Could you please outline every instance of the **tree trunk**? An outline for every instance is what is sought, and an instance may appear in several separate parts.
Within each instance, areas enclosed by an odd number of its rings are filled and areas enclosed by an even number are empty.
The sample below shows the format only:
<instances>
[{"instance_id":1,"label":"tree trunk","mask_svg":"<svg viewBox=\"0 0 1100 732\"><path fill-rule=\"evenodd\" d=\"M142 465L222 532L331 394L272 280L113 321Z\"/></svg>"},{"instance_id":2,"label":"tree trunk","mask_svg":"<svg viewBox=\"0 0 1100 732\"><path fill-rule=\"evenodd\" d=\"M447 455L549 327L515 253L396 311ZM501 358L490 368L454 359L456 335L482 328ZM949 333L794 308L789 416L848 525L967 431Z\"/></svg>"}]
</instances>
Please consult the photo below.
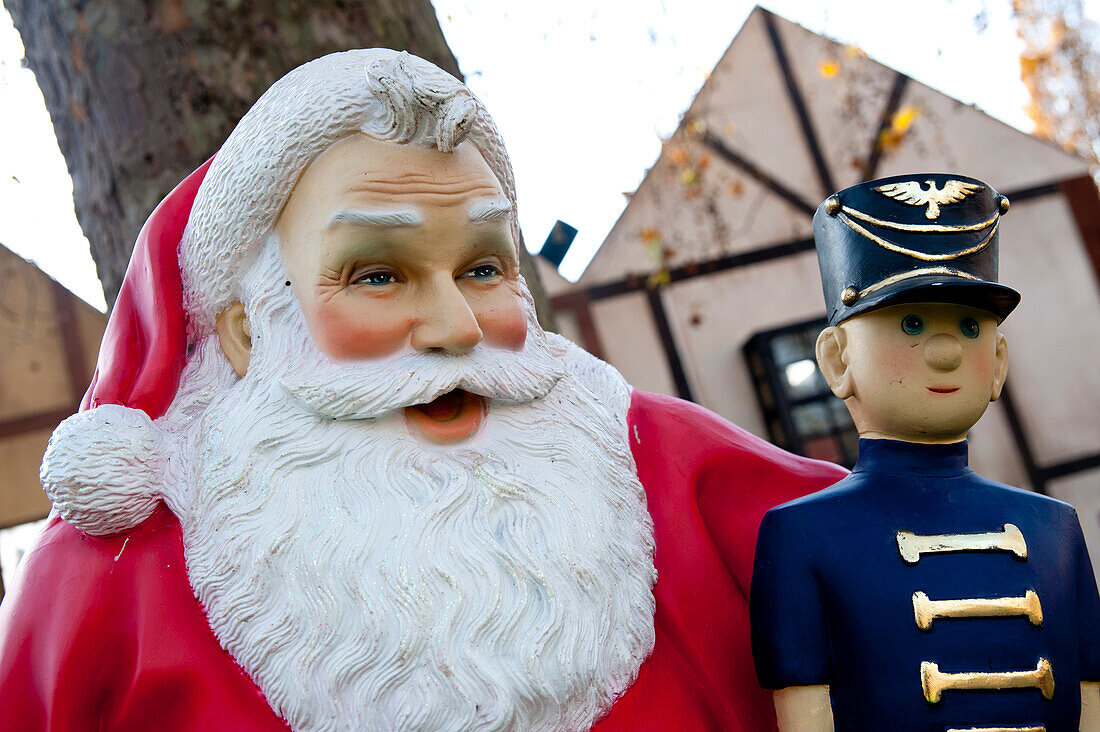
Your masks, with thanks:
<instances>
[{"instance_id":1,"label":"tree trunk","mask_svg":"<svg viewBox=\"0 0 1100 732\"><path fill-rule=\"evenodd\" d=\"M320 55L350 48L380 46L408 50L460 76L458 65L446 43L429 0L310 0L224 0L4 0L26 47L27 64L36 75L72 178L77 218L87 236L108 303L116 297L138 231L153 207L175 184L217 150L237 122L265 89L289 70Z\"/></svg>"}]
</instances>

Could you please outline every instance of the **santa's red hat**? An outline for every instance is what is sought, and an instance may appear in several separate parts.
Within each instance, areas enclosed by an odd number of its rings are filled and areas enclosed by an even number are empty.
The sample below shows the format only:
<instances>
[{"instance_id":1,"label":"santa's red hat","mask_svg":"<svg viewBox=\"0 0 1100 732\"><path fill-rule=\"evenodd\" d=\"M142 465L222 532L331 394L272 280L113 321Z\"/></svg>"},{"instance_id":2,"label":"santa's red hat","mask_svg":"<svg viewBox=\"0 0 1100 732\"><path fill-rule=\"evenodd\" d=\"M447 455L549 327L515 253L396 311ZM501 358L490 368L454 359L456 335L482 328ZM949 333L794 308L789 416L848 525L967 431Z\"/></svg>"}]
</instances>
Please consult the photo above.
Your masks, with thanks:
<instances>
[{"instance_id":1,"label":"santa's red hat","mask_svg":"<svg viewBox=\"0 0 1100 732\"><path fill-rule=\"evenodd\" d=\"M214 158L213 156L178 185L154 210L141 230L102 341L95 374L81 404L82 411L109 403L140 409L153 418L162 416L174 397L186 359L187 334L178 253L178 249L196 194Z\"/></svg>"},{"instance_id":2,"label":"santa's red hat","mask_svg":"<svg viewBox=\"0 0 1100 732\"><path fill-rule=\"evenodd\" d=\"M187 356L187 321L177 252L198 190L214 158L210 159L187 177L158 205L140 231L124 280L105 330L95 374L77 414L65 420L52 435L41 470L43 486L65 521L92 535L108 535L133 528L150 516L157 506L164 451L160 445L161 434L151 420L164 414L176 393Z\"/></svg>"}]
</instances>

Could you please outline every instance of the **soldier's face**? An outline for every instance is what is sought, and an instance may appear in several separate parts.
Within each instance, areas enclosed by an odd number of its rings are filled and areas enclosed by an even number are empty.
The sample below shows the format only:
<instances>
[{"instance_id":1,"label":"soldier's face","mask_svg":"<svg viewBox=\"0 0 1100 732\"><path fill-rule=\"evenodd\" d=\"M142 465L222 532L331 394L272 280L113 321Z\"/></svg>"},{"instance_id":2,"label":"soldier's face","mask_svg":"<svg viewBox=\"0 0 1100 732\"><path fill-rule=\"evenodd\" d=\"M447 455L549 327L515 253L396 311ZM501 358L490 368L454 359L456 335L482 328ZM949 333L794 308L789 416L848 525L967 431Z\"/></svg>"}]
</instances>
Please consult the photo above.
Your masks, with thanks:
<instances>
[{"instance_id":1,"label":"soldier's face","mask_svg":"<svg viewBox=\"0 0 1100 732\"><path fill-rule=\"evenodd\" d=\"M1006 346L993 315L977 308L950 304L926 303L896 305L861 315L839 325L846 335L843 355L855 393L846 401L861 436L920 442L952 442L964 439L968 430L981 417L990 402L998 397L1006 373Z\"/></svg>"}]
</instances>

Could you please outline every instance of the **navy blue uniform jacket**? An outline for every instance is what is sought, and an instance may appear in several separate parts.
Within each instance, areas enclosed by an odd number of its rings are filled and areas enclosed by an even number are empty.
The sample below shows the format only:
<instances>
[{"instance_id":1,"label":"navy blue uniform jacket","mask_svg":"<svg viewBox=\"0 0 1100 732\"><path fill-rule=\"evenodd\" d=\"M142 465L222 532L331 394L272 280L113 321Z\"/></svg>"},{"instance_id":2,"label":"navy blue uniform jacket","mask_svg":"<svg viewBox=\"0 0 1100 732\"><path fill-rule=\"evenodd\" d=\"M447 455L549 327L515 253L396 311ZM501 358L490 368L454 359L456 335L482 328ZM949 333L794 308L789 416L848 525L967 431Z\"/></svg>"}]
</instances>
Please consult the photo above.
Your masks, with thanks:
<instances>
[{"instance_id":1,"label":"navy blue uniform jacket","mask_svg":"<svg viewBox=\"0 0 1100 732\"><path fill-rule=\"evenodd\" d=\"M750 596L753 650L759 681L766 688L829 684L836 730L932 730L1044 726L1048 732L1078 730L1081 680L1100 681L1100 607L1094 575L1075 510L1063 502L989 481L967 468L967 444L925 445L885 440L860 440L860 457L852 474L830 488L769 510L762 522L757 547ZM914 604L934 607L941 600L1024 598L1030 589L1041 606L1042 622L1024 615L964 617L936 616L919 628ZM915 548L935 546L939 535L1008 535L1015 527L1026 546L1026 558L1003 548L926 551L903 559L897 532L912 532ZM1037 672L1044 659L1049 668L1046 693L1035 684L1020 689L952 689L954 674L973 672ZM930 701L921 666L932 662L943 684L937 701Z\"/></svg>"}]
</instances>

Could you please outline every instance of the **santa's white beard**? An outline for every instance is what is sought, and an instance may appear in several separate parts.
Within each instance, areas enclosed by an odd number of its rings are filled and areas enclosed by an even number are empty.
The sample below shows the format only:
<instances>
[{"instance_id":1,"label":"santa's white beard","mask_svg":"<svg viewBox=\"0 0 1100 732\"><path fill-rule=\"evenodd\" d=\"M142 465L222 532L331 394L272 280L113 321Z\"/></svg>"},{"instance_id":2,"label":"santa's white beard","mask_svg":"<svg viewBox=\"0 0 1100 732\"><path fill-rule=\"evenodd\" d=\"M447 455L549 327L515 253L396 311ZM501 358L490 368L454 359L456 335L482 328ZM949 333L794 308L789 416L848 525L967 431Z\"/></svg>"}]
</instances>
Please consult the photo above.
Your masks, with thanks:
<instances>
[{"instance_id":1,"label":"santa's white beard","mask_svg":"<svg viewBox=\"0 0 1100 732\"><path fill-rule=\"evenodd\" d=\"M283 387L317 358L290 293L279 293L252 304L254 350L248 376L234 384L213 339L202 343L190 363L177 401L162 423L182 444L164 494L181 523L189 577L218 640L258 684L272 706L296 730L578 730L590 727L632 682L653 643L653 527L627 444L622 386L583 375L585 370L558 370L543 397L519 403L492 402L480 434L458 445L431 446L409 435L400 409L369 420L341 420L309 411ZM536 331L531 339L563 366L568 346Z\"/></svg>"}]
</instances>

